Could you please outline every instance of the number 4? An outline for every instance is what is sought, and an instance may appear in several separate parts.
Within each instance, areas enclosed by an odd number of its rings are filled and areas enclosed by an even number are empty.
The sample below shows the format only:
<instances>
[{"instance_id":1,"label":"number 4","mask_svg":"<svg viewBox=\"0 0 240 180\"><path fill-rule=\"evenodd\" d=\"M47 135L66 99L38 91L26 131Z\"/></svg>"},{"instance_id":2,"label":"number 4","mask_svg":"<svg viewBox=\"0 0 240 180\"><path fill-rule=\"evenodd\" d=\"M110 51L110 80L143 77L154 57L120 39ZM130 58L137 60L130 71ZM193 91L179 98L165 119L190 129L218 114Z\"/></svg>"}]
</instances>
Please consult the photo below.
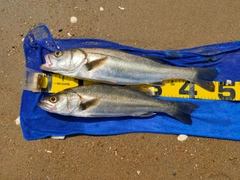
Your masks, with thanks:
<instances>
[{"instance_id":1,"label":"number 4","mask_svg":"<svg viewBox=\"0 0 240 180\"><path fill-rule=\"evenodd\" d=\"M179 90L179 94L186 95L190 95L191 98L194 98L194 95L197 95L197 91L194 91L194 85L192 84L188 81L187 80ZM186 90L186 89L189 85L189 90Z\"/></svg>"}]
</instances>

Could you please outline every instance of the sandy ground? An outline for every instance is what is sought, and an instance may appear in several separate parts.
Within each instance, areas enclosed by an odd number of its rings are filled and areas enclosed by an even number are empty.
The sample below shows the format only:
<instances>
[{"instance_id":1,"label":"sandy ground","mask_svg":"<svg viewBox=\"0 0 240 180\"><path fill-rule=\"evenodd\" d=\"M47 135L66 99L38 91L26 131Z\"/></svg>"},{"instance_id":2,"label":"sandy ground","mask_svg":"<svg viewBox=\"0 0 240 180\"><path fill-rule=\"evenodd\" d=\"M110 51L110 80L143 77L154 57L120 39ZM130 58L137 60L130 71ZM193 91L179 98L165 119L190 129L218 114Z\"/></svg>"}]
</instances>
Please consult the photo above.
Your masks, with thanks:
<instances>
[{"instance_id":1,"label":"sandy ground","mask_svg":"<svg viewBox=\"0 0 240 180\"><path fill-rule=\"evenodd\" d=\"M15 124L14 120L19 116L19 109L21 97L21 87L22 75L25 64L24 54L22 47L22 39L28 31L37 25L44 23L50 28L54 37L68 38L81 37L91 37L105 39L132 46L149 49L174 49L190 47L214 43L239 40L240 18L240 1L227 1L187 0L178 1L170 0L143 0L139 1L131 0L93 1L89 0L75 1L34 1L0 0L0 70L1 76L0 85L0 179L109 179L225 179L240 179L240 142L196 137L189 137L185 142L179 142L176 135L148 134L130 134L105 137L75 136L62 140L45 139L34 141L26 141L22 135L21 128ZM71 24L70 16L76 16L78 20L77 24ZM73 37L67 36L68 31ZM102 6L104 11L99 11Z\"/></svg>"}]
</instances>

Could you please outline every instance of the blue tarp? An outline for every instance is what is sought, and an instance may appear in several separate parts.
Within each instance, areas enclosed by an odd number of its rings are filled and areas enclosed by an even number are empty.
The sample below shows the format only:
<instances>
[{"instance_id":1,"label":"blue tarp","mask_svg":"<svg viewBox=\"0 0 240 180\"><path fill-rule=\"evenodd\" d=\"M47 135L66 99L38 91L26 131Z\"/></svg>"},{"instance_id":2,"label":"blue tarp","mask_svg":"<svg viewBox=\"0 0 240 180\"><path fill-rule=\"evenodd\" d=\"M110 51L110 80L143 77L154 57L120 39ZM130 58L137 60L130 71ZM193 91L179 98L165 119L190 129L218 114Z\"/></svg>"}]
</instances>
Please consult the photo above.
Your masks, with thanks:
<instances>
[{"instance_id":1,"label":"blue tarp","mask_svg":"<svg viewBox=\"0 0 240 180\"><path fill-rule=\"evenodd\" d=\"M23 134L26 140L34 140L51 136L62 136L78 134L97 135L113 135L127 133L145 132L150 133L173 134L185 134L193 136L228 139L235 140L240 140L240 103L231 101L221 101L193 99L165 98L166 99L184 102L191 102L200 106L191 115L193 121L193 125L187 125L177 121L168 116L162 114L149 118L144 119L140 118L104 118L94 119L71 117L53 114L46 112L36 105L44 94L23 90L20 112L21 125ZM41 72L40 65L45 62L44 55L59 49L63 50L75 48L107 48L119 50L138 55L150 57L163 63L180 66L203 67L208 67L215 68L220 72L216 80L223 81L229 80L236 81L240 81L240 73L238 72L240 68L240 41L216 44L208 45L194 48L178 50L148 50L131 47L104 40L83 38L77 39L53 39L48 28L44 25L40 25L28 33L25 38L23 46L26 60L26 67L34 69Z\"/></svg>"}]
</instances>

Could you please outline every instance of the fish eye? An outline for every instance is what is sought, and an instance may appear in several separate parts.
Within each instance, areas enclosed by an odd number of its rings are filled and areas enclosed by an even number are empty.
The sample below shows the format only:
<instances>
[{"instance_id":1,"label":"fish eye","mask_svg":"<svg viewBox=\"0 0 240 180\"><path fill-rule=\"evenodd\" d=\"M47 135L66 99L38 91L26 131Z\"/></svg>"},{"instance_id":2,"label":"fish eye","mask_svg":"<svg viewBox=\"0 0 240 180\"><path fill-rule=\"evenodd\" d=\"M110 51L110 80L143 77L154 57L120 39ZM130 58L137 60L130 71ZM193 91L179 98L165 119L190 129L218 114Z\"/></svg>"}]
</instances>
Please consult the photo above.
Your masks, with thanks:
<instances>
[{"instance_id":1,"label":"fish eye","mask_svg":"<svg viewBox=\"0 0 240 180\"><path fill-rule=\"evenodd\" d=\"M55 53L54 51L54 56L58 58L62 56L63 55L62 51L56 51Z\"/></svg>"},{"instance_id":2,"label":"fish eye","mask_svg":"<svg viewBox=\"0 0 240 180\"><path fill-rule=\"evenodd\" d=\"M55 103L57 102L57 97L55 96L51 96L49 99L50 102Z\"/></svg>"}]
</instances>

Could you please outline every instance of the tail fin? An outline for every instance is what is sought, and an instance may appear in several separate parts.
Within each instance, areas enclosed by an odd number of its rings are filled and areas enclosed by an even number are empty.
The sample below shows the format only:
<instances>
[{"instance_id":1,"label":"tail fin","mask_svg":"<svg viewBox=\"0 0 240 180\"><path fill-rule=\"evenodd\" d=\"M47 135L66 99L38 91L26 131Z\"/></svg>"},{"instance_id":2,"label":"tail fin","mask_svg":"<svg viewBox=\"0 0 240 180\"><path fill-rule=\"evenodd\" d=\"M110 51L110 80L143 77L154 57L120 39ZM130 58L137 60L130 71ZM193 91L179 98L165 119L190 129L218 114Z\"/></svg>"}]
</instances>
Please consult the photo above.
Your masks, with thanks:
<instances>
[{"instance_id":1,"label":"tail fin","mask_svg":"<svg viewBox=\"0 0 240 180\"><path fill-rule=\"evenodd\" d=\"M192 122L191 118L190 116L192 112L193 112L195 108L198 108L198 106L194 104L190 103L180 102L175 102L175 108L172 108L170 112L167 112L167 114L168 114L176 119L181 122L185 123L186 124L190 124L191 126Z\"/></svg>"},{"instance_id":2,"label":"tail fin","mask_svg":"<svg viewBox=\"0 0 240 180\"><path fill-rule=\"evenodd\" d=\"M218 73L218 71L214 69L208 68L196 68L197 72L197 74L196 74L194 83L198 84L200 86L205 89L209 91L214 92L215 88L215 86L212 81L217 77Z\"/></svg>"}]
</instances>

